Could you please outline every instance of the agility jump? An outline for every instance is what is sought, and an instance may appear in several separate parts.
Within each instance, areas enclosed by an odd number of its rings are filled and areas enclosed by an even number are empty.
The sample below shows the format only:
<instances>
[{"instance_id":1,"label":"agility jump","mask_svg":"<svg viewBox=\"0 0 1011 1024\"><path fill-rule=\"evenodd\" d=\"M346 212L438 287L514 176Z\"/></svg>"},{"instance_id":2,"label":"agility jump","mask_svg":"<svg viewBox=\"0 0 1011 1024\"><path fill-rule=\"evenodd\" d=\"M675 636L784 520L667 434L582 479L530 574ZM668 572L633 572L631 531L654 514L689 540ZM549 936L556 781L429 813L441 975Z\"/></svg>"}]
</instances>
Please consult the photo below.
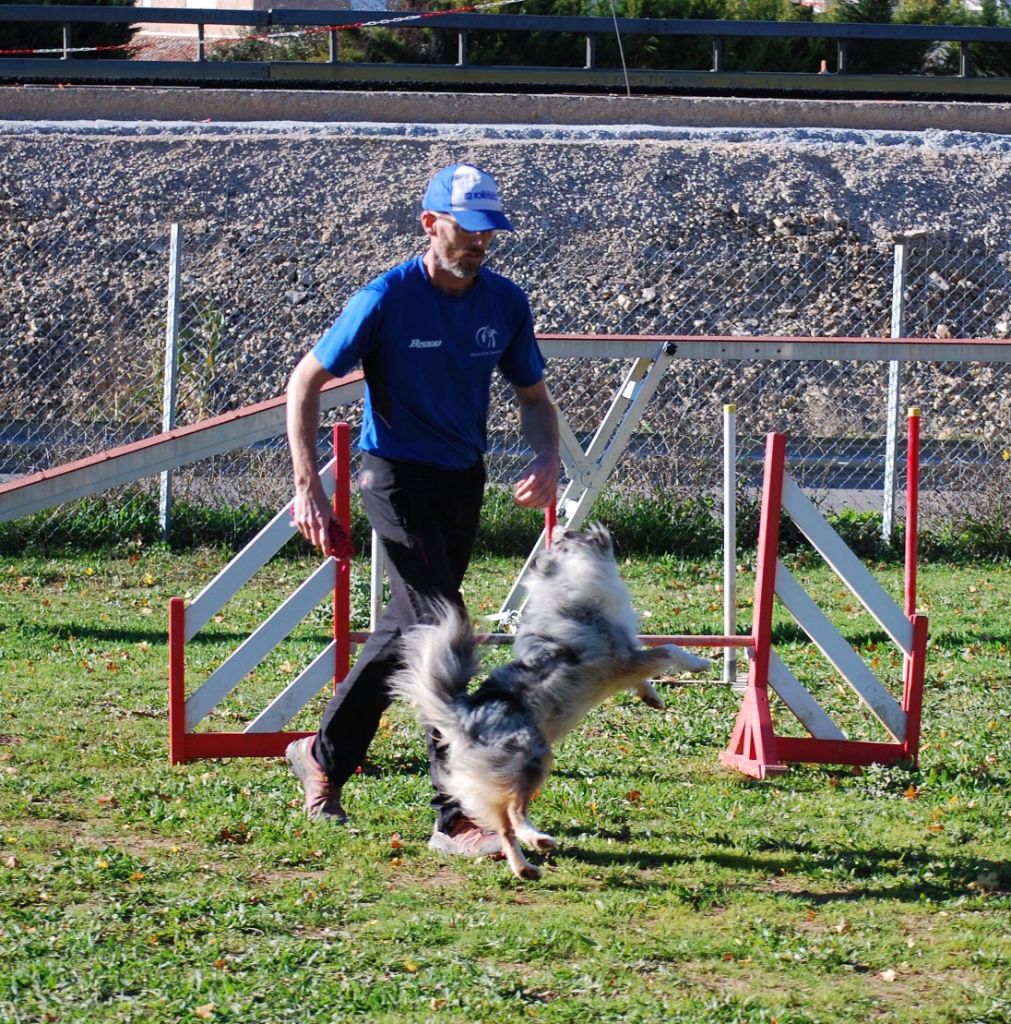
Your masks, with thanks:
<instances>
[{"instance_id":1,"label":"agility jump","mask_svg":"<svg viewBox=\"0 0 1011 1024\"><path fill-rule=\"evenodd\" d=\"M643 643L746 650L749 660L748 681L727 750L720 755L723 764L757 778L784 771L791 761L857 765L917 760L928 620L915 613L919 439L919 411L909 411L905 607L900 610L786 474L786 436L767 435L752 628L748 635L676 636L643 635ZM172 764L204 757L281 756L289 741L310 733L284 731L284 726L326 685L338 687L349 670L351 645L365 641L367 634L350 631L350 562L332 555L191 694L186 697L186 644L295 533L287 505L188 606L180 597L169 602L169 745ZM892 697L777 559L780 511L784 509L903 653L904 672L901 704ZM333 593L333 640L242 732L196 732L196 727L305 616ZM893 738L891 742L850 741L783 663L772 648L772 612L777 596ZM345 423L334 428L334 458L320 473L339 523L350 529L350 432ZM770 687L810 733L806 738L776 735L768 693ZM549 538L557 512L549 509L540 545ZM499 634L492 642L509 642L510 636Z\"/></svg>"}]
</instances>

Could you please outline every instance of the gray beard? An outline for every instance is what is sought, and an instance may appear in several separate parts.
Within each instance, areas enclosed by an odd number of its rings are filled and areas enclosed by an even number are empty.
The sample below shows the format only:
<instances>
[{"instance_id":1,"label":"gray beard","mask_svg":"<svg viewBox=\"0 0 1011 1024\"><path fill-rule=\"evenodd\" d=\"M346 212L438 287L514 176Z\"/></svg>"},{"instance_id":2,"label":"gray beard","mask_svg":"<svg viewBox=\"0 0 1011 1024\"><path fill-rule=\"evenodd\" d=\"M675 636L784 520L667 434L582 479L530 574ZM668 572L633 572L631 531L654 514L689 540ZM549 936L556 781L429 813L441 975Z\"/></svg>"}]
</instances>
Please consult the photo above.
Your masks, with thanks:
<instances>
[{"instance_id":1,"label":"gray beard","mask_svg":"<svg viewBox=\"0 0 1011 1024\"><path fill-rule=\"evenodd\" d=\"M440 269L462 280L472 279L477 277L480 268L472 270L464 266L461 262L448 260L436 253L435 256L436 262Z\"/></svg>"}]
</instances>

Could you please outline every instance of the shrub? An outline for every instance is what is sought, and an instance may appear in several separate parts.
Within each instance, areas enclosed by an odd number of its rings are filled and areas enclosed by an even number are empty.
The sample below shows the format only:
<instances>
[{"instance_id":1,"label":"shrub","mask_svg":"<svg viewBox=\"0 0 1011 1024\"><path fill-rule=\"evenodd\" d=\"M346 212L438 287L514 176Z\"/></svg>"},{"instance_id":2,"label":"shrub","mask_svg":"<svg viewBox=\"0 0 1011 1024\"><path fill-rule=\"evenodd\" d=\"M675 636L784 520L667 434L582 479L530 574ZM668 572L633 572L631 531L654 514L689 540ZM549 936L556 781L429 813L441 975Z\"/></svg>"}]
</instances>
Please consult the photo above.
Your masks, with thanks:
<instances>
[{"instance_id":1,"label":"shrub","mask_svg":"<svg viewBox=\"0 0 1011 1024\"><path fill-rule=\"evenodd\" d=\"M114 497L84 499L0 525L0 555L13 556L32 550L48 553L75 550L104 550L123 553L160 542L157 495L136 490ZM719 557L722 550L722 512L713 498L638 498L613 489L598 497L587 518L601 522L612 532L619 554L631 556L672 556L701 560ZM919 552L921 561L995 561L1011 558L1011 508L999 501L991 508L977 510L975 519L965 519L919 534ZM173 507L170 547L175 551L207 546L238 551L277 514L274 508L252 505L218 508L177 500ZM475 549L478 554L518 557L530 551L544 526L543 513L517 506L507 488L488 487ZM903 557L904 534L900 524L892 543L883 541L881 513L846 509L825 516L850 549L864 561L892 561ZM741 491L737 507L738 551L752 551L757 546L760 510L758 497ZM357 494L352 496L352 535L358 552L367 557L371 546L371 530ZM785 513L780 522L780 551L793 553L811 551L810 545ZM284 553L303 553L309 549L303 540L282 549Z\"/></svg>"}]
</instances>

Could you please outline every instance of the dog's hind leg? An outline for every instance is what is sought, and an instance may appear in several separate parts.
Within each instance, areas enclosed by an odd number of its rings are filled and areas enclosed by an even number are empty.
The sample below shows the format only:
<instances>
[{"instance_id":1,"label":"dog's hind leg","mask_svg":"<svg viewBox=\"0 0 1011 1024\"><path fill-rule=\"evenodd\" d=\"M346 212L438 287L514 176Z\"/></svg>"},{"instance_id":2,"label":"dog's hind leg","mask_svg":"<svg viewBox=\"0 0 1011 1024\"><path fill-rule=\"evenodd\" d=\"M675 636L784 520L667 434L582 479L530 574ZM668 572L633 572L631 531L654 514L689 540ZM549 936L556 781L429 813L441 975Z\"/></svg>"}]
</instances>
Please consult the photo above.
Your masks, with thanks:
<instances>
[{"instance_id":1,"label":"dog's hind leg","mask_svg":"<svg viewBox=\"0 0 1011 1024\"><path fill-rule=\"evenodd\" d=\"M527 880L538 880L541 876L541 872L525 858L517 840L517 830L513 823L513 808L511 804L498 809L496 830L501 840L503 853L513 873L519 878Z\"/></svg>"},{"instance_id":2,"label":"dog's hind leg","mask_svg":"<svg viewBox=\"0 0 1011 1024\"><path fill-rule=\"evenodd\" d=\"M682 670L697 672L709 667L710 663L707 659L696 657L673 643L635 652L621 674L628 680L627 687L631 689L650 707L661 709L666 705L649 679L672 666Z\"/></svg>"},{"instance_id":3,"label":"dog's hind leg","mask_svg":"<svg viewBox=\"0 0 1011 1024\"><path fill-rule=\"evenodd\" d=\"M541 832L530 822L528 814L530 795L525 795L520 800L508 807L508 813L517 838L526 845L542 851L547 851L558 847L558 842L554 837Z\"/></svg>"},{"instance_id":4,"label":"dog's hind leg","mask_svg":"<svg viewBox=\"0 0 1011 1024\"><path fill-rule=\"evenodd\" d=\"M695 655L681 647L673 644L666 644L654 650L666 652L669 659L669 665L677 670L697 673L708 669L711 665L709 659Z\"/></svg>"}]
</instances>

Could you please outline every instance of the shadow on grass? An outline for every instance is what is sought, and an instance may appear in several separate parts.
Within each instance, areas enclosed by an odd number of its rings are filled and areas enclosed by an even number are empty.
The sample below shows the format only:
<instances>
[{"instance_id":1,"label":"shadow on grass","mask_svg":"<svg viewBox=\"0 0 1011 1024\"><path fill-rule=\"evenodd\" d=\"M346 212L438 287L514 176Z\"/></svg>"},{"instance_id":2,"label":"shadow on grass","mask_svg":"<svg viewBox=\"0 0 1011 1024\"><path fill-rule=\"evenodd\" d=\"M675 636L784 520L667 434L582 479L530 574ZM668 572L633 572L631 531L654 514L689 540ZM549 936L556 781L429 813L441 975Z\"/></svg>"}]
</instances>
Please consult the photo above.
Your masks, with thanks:
<instances>
[{"instance_id":1,"label":"shadow on grass","mask_svg":"<svg viewBox=\"0 0 1011 1024\"><path fill-rule=\"evenodd\" d=\"M84 642L127 643L146 642L154 644L163 644L167 642L167 627L163 624L151 629L103 627L72 622L58 625L22 621L16 625L19 632L42 643L50 644L55 641L66 641L72 638ZM199 633L186 643L192 648L220 645L238 645L248 639L252 631L230 630L220 630L215 632ZM329 637L321 633L318 639L321 647L329 643ZM301 636L297 638L300 642L310 642L318 638L310 636ZM14 624L10 624L9 628L14 628Z\"/></svg>"},{"instance_id":2,"label":"shadow on grass","mask_svg":"<svg viewBox=\"0 0 1011 1024\"><path fill-rule=\"evenodd\" d=\"M1007 862L972 856L936 855L923 851L874 847L862 849L817 846L803 843L779 844L776 849L778 856L740 851L689 853L655 853L633 848L598 850L564 842L555 856L603 868L632 868L647 874L676 866L705 864L750 876L757 874L772 877L756 884L747 877L720 886L727 888L753 887L819 904L877 899L914 903L924 900L941 901L967 896L967 885L986 878L988 886L1004 891L1011 887L1011 866ZM607 879L608 887L636 889L668 889L670 882L643 875ZM836 883L840 888L830 890L810 888L812 871L829 885ZM710 889L713 885L700 880L700 887Z\"/></svg>"},{"instance_id":3,"label":"shadow on grass","mask_svg":"<svg viewBox=\"0 0 1011 1024\"><path fill-rule=\"evenodd\" d=\"M153 644L161 644L167 641L167 633L165 628L138 629L97 627L74 622L58 625L52 625L23 621L15 627L27 638L37 638L37 642L49 645L55 641L67 641L72 638L82 641L99 641L117 643L132 643L147 642ZM238 640L245 639L245 635L235 634Z\"/></svg>"},{"instance_id":4,"label":"shadow on grass","mask_svg":"<svg viewBox=\"0 0 1011 1024\"><path fill-rule=\"evenodd\" d=\"M944 649L964 647L972 643L999 644L1011 644L1011 632L976 629L977 630L951 630L941 633L928 632L931 644L937 648ZM810 645L811 641L806 632L796 623L781 622L775 625L772 631L772 640L774 645ZM874 644L890 644L891 640L885 632L880 630L867 630L860 632L850 632L843 627L840 631L849 645L858 650L863 647Z\"/></svg>"}]
</instances>

